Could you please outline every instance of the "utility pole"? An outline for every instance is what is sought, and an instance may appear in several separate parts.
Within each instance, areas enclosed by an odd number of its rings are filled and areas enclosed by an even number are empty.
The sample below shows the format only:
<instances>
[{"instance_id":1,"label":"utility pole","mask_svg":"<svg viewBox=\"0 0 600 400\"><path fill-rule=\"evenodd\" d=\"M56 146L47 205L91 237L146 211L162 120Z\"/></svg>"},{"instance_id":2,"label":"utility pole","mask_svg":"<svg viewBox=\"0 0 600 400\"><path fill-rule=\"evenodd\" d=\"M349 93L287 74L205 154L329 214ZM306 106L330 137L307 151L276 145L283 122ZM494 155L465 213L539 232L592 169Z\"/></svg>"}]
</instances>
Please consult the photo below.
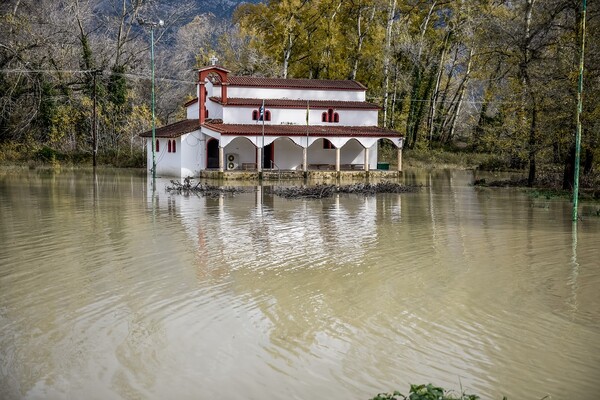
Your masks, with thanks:
<instances>
[{"instance_id":1,"label":"utility pole","mask_svg":"<svg viewBox=\"0 0 600 400\"><path fill-rule=\"evenodd\" d=\"M577 221L578 217L578 202L579 180L579 170L581 147L581 124L582 102L583 81L584 65L585 36L586 32L586 0L582 0L581 44L580 53L579 76L578 83L577 102L576 125L575 150L574 180L573 195L573 208L572 215L573 221Z\"/></svg>"},{"instance_id":2,"label":"utility pole","mask_svg":"<svg viewBox=\"0 0 600 400\"><path fill-rule=\"evenodd\" d=\"M144 21L142 18L138 18L138 23L142 26L147 26L150 28L151 38L151 96L152 122L152 177L154 181L156 177L156 159L155 152L156 154L155 111L155 79L154 56L154 29L160 26L161 28L164 24L164 20L160 20L157 22Z\"/></svg>"}]
</instances>

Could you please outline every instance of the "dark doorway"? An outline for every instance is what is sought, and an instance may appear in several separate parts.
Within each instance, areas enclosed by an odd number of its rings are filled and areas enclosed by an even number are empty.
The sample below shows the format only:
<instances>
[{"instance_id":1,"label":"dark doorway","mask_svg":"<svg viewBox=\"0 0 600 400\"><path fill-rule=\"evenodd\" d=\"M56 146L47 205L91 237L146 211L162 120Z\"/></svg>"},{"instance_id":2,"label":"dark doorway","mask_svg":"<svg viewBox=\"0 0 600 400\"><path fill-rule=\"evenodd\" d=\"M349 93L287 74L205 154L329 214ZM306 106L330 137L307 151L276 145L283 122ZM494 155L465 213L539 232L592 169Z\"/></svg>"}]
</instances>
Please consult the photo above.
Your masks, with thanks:
<instances>
[{"instance_id":1,"label":"dark doorway","mask_svg":"<svg viewBox=\"0 0 600 400\"><path fill-rule=\"evenodd\" d=\"M215 139L211 138L207 144L207 169L214 169L219 168L219 141Z\"/></svg>"},{"instance_id":2,"label":"dark doorway","mask_svg":"<svg viewBox=\"0 0 600 400\"><path fill-rule=\"evenodd\" d=\"M268 145L267 144L264 148L263 155L263 161L262 168L265 169L271 169L272 167L272 161L274 161L274 144L272 143Z\"/></svg>"}]
</instances>

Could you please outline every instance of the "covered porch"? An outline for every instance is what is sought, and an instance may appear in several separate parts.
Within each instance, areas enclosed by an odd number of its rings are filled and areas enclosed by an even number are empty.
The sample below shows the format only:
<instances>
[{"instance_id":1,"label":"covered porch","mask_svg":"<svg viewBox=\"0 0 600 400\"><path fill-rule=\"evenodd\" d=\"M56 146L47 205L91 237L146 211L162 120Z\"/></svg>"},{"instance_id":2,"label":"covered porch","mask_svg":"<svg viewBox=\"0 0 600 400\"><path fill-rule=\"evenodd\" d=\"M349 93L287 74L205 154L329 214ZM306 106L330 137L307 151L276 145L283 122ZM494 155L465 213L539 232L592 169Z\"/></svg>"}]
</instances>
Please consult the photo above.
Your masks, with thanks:
<instances>
[{"instance_id":1,"label":"covered porch","mask_svg":"<svg viewBox=\"0 0 600 400\"><path fill-rule=\"evenodd\" d=\"M307 172L363 173L379 169L382 165L378 164L377 155L378 141L386 140L397 148L397 161L395 172L402 172L402 155L403 137L394 131L373 127L346 127L283 125L241 125L215 124L208 123L202 126L202 131L208 138L212 154L207 154L212 163L207 164L207 171L256 173L283 172L303 172L306 177Z\"/></svg>"}]
</instances>

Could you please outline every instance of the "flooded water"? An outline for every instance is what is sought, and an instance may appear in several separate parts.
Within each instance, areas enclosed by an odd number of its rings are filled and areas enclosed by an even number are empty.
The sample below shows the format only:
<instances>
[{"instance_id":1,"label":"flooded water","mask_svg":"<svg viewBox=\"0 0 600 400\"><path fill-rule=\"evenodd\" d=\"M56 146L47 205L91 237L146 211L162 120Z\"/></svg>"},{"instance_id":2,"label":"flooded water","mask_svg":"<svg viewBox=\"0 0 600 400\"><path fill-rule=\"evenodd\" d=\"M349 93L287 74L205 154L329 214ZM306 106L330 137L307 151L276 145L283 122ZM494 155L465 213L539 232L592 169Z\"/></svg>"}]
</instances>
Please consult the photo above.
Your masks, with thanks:
<instances>
[{"instance_id":1,"label":"flooded water","mask_svg":"<svg viewBox=\"0 0 600 400\"><path fill-rule=\"evenodd\" d=\"M600 374L600 218L595 215L599 205L582 205L583 219L573 227L569 201L531 197L519 190L474 188L472 171L406 172L404 182L425 185L418 193L371 196L344 195L326 200L287 200L270 195L265 188L249 187L249 192L217 198L170 195L163 190L168 181L159 179L154 192L145 175L126 171L102 171L94 178L89 171L0 171L0 398L5 399L352 399L367 399L382 391L408 391L409 383L429 383L478 394L485 399L596 399Z\"/></svg>"}]
</instances>

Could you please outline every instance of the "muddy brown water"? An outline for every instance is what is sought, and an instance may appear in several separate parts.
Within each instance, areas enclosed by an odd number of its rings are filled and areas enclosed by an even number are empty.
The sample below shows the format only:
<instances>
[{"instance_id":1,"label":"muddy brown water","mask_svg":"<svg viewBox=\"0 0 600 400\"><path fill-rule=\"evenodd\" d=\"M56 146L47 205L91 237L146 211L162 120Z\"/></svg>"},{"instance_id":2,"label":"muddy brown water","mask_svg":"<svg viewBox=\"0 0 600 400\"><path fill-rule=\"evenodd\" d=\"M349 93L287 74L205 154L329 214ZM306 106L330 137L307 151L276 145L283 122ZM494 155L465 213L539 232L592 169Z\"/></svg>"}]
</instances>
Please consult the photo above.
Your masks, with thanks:
<instances>
[{"instance_id":1,"label":"muddy brown water","mask_svg":"<svg viewBox=\"0 0 600 400\"><path fill-rule=\"evenodd\" d=\"M598 205L582 204L583 219L573 226L569 200L536 198L516 189L474 189L472 171L406 171L403 181L425 185L419 192L370 196L342 195L323 200L283 199L269 194L268 188L248 185L248 192L217 198L166 194L167 179L158 179L154 190L144 174L128 171L68 171L48 172L0 170L0 399L166 399L366 399L395 388L406 393L410 383L434 383L453 390L479 394L483 399L542 399L596 399L600 368L600 218L595 216Z\"/></svg>"}]
</instances>

